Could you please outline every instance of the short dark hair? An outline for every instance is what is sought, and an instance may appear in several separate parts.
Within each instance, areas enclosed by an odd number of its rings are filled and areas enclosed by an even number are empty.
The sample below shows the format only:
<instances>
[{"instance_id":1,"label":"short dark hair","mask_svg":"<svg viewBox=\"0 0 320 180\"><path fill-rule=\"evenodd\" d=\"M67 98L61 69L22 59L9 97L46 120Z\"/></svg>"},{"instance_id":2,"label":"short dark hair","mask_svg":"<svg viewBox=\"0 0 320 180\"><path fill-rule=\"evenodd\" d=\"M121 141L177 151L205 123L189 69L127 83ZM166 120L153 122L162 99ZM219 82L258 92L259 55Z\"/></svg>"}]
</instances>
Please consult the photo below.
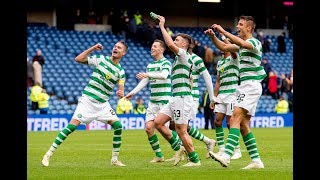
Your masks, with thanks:
<instances>
[{"instance_id":1,"label":"short dark hair","mask_svg":"<svg viewBox=\"0 0 320 180\"><path fill-rule=\"evenodd\" d=\"M125 41L121 40L119 41L117 41L125 46L125 50L127 53L128 49L128 45Z\"/></svg>"},{"instance_id":2,"label":"short dark hair","mask_svg":"<svg viewBox=\"0 0 320 180\"><path fill-rule=\"evenodd\" d=\"M166 49L166 44L164 43L165 42L159 39L155 39L154 42L159 42L162 48L163 47L165 51Z\"/></svg>"},{"instance_id":3,"label":"short dark hair","mask_svg":"<svg viewBox=\"0 0 320 180\"><path fill-rule=\"evenodd\" d=\"M242 19L246 21L250 21L251 22L252 30L253 33L256 26L255 20L254 17L250 16L247 16L243 15L238 18L241 19Z\"/></svg>"},{"instance_id":4,"label":"short dark hair","mask_svg":"<svg viewBox=\"0 0 320 180\"><path fill-rule=\"evenodd\" d=\"M189 44L195 44L195 39L193 38L191 38L191 43Z\"/></svg>"},{"instance_id":5,"label":"short dark hair","mask_svg":"<svg viewBox=\"0 0 320 180\"><path fill-rule=\"evenodd\" d=\"M188 34L183 33L179 33L175 36L177 37L178 36L184 37L183 38L188 40L189 45L189 47L192 41L192 37Z\"/></svg>"},{"instance_id":6,"label":"short dark hair","mask_svg":"<svg viewBox=\"0 0 320 180\"><path fill-rule=\"evenodd\" d=\"M194 38L191 38L191 44L190 42L188 50L191 49L193 49L195 46L196 45L195 40ZM192 46L193 46L193 47L192 48Z\"/></svg>"}]
</instances>

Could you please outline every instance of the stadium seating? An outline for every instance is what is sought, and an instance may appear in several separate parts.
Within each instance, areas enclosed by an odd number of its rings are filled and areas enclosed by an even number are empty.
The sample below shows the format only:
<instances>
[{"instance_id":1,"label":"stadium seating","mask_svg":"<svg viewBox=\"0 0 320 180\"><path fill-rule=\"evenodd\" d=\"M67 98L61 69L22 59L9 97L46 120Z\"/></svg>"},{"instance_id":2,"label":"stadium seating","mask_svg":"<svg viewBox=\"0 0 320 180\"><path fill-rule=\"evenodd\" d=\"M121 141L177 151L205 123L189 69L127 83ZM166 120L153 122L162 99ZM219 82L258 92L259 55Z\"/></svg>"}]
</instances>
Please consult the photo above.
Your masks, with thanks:
<instances>
[{"instance_id":1,"label":"stadium seating","mask_svg":"<svg viewBox=\"0 0 320 180\"><path fill-rule=\"evenodd\" d=\"M79 53L97 43L104 44L104 53L110 55L113 44L121 39L109 32L92 32L82 31L60 30L54 27L31 25L27 27L27 56L31 59L37 48L41 49L46 62L43 68L43 81L48 93L51 97L49 101L49 114L72 114L76 107L77 100L80 96L89 79L92 72L92 68L75 62L74 59ZM138 42L128 39L129 50L127 54L120 63L126 71L126 84L125 93L127 93L137 85L138 81L135 77L136 73L144 71L146 66L152 59L150 56L150 47L144 47ZM272 65L273 69L279 73L284 73L289 74L293 65L293 44L292 39L286 38L287 48L287 53L265 53L264 56L268 57L269 61ZM173 33L187 33L191 35L203 45L209 45L215 52L219 52L212 44L209 38L203 33L204 28L172 27ZM258 104L257 112L274 112L274 107L276 103L268 96L262 96ZM140 95L144 100L145 105L148 102L150 94L148 85L132 99L133 104ZM110 104L115 110L118 99L114 91L110 97ZM27 112L29 115L34 114L39 114L39 111L34 111L30 110L31 104L27 93ZM200 95L206 90L204 79L200 78L199 83ZM276 50L277 43L275 37L271 36L272 44L271 49ZM213 84L217 80L212 74ZM30 93L30 89L28 89L28 93ZM168 55L165 56L170 59Z\"/></svg>"}]
</instances>

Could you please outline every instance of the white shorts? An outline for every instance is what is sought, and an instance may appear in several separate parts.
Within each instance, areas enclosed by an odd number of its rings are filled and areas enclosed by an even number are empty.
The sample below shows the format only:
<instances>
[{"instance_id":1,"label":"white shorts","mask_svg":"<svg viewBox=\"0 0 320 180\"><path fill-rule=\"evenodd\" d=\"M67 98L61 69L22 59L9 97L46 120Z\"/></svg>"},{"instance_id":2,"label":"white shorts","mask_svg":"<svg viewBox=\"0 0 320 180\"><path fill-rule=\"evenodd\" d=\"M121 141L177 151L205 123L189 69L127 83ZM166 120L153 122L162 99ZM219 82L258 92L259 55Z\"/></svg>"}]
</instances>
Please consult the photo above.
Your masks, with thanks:
<instances>
[{"instance_id":1,"label":"white shorts","mask_svg":"<svg viewBox=\"0 0 320 180\"><path fill-rule=\"evenodd\" d=\"M160 112L165 114L169 116L174 120L175 124L188 124L188 121L192 119L194 115L194 108L193 110L194 102L192 96L185 96L183 97L179 96L175 96L177 97L173 97L166 106L161 109Z\"/></svg>"},{"instance_id":2,"label":"white shorts","mask_svg":"<svg viewBox=\"0 0 320 180\"><path fill-rule=\"evenodd\" d=\"M192 119L196 119L196 116L198 112L199 102L200 101L196 99L192 100L194 101L193 111L194 115L193 115Z\"/></svg>"},{"instance_id":3,"label":"white shorts","mask_svg":"<svg viewBox=\"0 0 320 180\"><path fill-rule=\"evenodd\" d=\"M167 105L168 104L156 104L149 101L147 110L146 111L146 118L145 123L149 122L150 121L154 121L158 113L163 107ZM165 126L169 127L170 123L170 121L169 121L165 123Z\"/></svg>"},{"instance_id":4,"label":"white shorts","mask_svg":"<svg viewBox=\"0 0 320 180\"><path fill-rule=\"evenodd\" d=\"M217 113L222 113L226 115L231 116L233 112L234 106L235 103L221 103L219 104L215 104L215 107L214 112Z\"/></svg>"},{"instance_id":5,"label":"white shorts","mask_svg":"<svg viewBox=\"0 0 320 180\"><path fill-rule=\"evenodd\" d=\"M83 95L78 100L78 104L76 109L72 117L72 119L76 119L83 123L88 124L89 124L94 120L100 121L106 123L111 120L119 120L115 112L110 105L108 101L104 103L100 103L90 100L87 96Z\"/></svg>"},{"instance_id":6,"label":"white shorts","mask_svg":"<svg viewBox=\"0 0 320 180\"><path fill-rule=\"evenodd\" d=\"M237 94L237 99L235 103L235 106L243 108L247 110L248 110L248 115L254 116L258 102L262 93L262 86L260 82L252 81L245 81L241 83L237 89L236 96Z\"/></svg>"},{"instance_id":7,"label":"white shorts","mask_svg":"<svg viewBox=\"0 0 320 180\"><path fill-rule=\"evenodd\" d=\"M215 104L215 107L214 112L217 113L221 113L225 114L229 116L231 116L233 111L235 102L237 97L235 92L231 94L219 94L217 97L223 102L220 104Z\"/></svg>"}]
</instances>

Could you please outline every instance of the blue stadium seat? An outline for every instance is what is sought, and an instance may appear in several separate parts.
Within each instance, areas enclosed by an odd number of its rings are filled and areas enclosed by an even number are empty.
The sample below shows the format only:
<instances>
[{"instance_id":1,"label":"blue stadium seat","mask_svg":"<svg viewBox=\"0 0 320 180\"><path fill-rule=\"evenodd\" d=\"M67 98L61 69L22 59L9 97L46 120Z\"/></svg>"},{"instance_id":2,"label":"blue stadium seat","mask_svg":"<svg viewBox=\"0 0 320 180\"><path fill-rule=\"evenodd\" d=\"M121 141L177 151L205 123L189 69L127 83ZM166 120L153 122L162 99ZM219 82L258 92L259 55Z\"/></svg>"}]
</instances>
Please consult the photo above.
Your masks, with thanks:
<instances>
[{"instance_id":1,"label":"blue stadium seat","mask_svg":"<svg viewBox=\"0 0 320 180\"><path fill-rule=\"evenodd\" d=\"M56 91L56 96L61 99L65 98L64 97L64 95L62 91Z\"/></svg>"},{"instance_id":2,"label":"blue stadium seat","mask_svg":"<svg viewBox=\"0 0 320 180\"><path fill-rule=\"evenodd\" d=\"M52 110L49 112L53 115L55 115L59 114L58 110Z\"/></svg>"},{"instance_id":3,"label":"blue stadium seat","mask_svg":"<svg viewBox=\"0 0 320 180\"><path fill-rule=\"evenodd\" d=\"M33 115L36 114L34 110L27 110L27 114L29 115Z\"/></svg>"},{"instance_id":4,"label":"blue stadium seat","mask_svg":"<svg viewBox=\"0 0 320 180\"><path fill-rule=\"evenodd\" d=\"M77 106L77 104L72 104L71 107L72 110L75 110ZM76 100L77 102L77 99Z\"/></svg>"},{"instance_id":5,"label":"blue stadium seat","mask_svg":"<svg viewBox=\"0 0 320 180\"><path fill-rule=\"evenodd\" d=\"M63 106L61 104L57 104L57 106L56 104L54 108L55 110L59 110L63 109Z\"/></svg>"},{"instance_id":6,"label":"blue stadium seat","mask_svg":"<svg viewBox=\"0 0 320 180\"><path fill-rule=\"evenodd\" d=\"M49 95L52 95L54 92L53 87L51 86L46 86L46 90Z\"/></svg>"},{"instance_id":7,"label":"blue stadium seat","mask_svg":"<svg viewBox=\"0 0 320 180\"><path fill-rule=\"evenodd\" d=\"M69 109L67 111L66 109L66 114L69 114L70 115L74 113L74 111Z\"/></svg>"},{"instance_id":8,"label":"blue stadium seat","mask_svg":"<svg viewBox=\"0 0 320 180\"><path fill-rule=\"evenodd\" d=\"M62 109L58 111L58 114L62 115L66 115L67 113L67 111L63 109Z\"/></svg>"},{"instance_id":9,"label":"blue stadium seat","mask_svg":"<svg viewBox=\"0 0 320 180\"><path fill-rule=\"evenodd\" d=\"M69 104L71 104L75 103L75 100L74 96L70 95L71 96L67 96L67 100Z\"/></svg>"},{"instance_id":10,"label":"blue stadium seat","mask_svg":"<svg viewBox=\"0 0 320 180\"><path fill-rule=\"evenodd\" d=\"M274 112L274 109L272 108L267 108L266 111L266 113L270 113Z\"/></svg>"},{"instance_id":11,"label":"blue stadium seat","mask_svg":"<svg viewBox=\"0 0 320 180\"><path fill-rule=\"evenodd\" d=\"M61 101L60 99L60 104L64 106L64 105L68 105L68 101L64 99L62 99Z\"/></svg>"},{"instance_id":12,"label":"blue stadium seat","mask_svg":"<svg viewBox=\"0 0 320 180\"><path fill-rule=\"evenodd\" d=\"M51 101L52 105L55 106L60 104L60 103L58 99L55 99L53 98L57 96L52 96L49 101Z\"/></svg>"}]
</instances>

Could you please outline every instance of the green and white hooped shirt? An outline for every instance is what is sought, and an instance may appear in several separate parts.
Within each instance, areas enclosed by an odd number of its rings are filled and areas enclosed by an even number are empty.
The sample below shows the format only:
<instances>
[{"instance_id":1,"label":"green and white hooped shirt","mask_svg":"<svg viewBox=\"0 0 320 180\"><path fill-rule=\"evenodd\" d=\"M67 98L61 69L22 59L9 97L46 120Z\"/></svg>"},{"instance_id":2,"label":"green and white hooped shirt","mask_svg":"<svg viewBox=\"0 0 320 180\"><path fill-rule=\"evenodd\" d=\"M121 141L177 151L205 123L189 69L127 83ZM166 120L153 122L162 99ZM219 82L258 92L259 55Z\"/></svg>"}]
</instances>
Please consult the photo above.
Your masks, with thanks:
<instances>
[{"instance_id":1,"label":"green and white hooped shirt","mask_svg":"<svg viewBox=\"0 0 320 180\"><path fill-rule=\"evenodd\" d=\"M205 72L206 68L202 59L202 58L197 55L193 53L192 55L191 53L191 59L193 64L192 67L193 86L192 89L192 95L194 99L195 100L199 101L200 96L199 87L199 81L200 75L201 75Z\"/></svg>"},{"instance_id":2,"label":"green and white hooped shirt","mask_svg":"<svg viewBox=\"0 0 320 180\"><path fill-rule=\"evenodd\" d=\"M166 71L168 72L168 76L164 79L149 78L150 86L151 87L150 102L158 104L167 104L172 95L171 78L171 62L167 59L164 57L157 61L154 61L148 64L146 71L152 73L152 72L159 73Z\"/></svg>"},{"instance_id":3,"label":"green and white hooped shirt","mask_svg":"<svg viewBox=\"0 0 320 180\"><path fill-rule=\"evenodd\" d=\"M240 75L239 73L240 79L240 83L249 80L260 82L267 76L262 66L261 67L262 53L262 46L261 42L257 39L252 37L252 38L245 40L248 42L252 44L254 48L251 50L242 48L241 47L239 51L240 59Z\"/></svg>"},{"instance_id":4,"label":"green and white hooped shirt","mask_svg":"<svg viewBox=\"0 0 320 180\"><path fill-rule=\"evenodd\" d=\"M192 72L191 70L192 66L191 56L186 50L179 48L179 52L178 53L175 57L172 69L172 79L173 93L173 97L178 96L191 96L191 88L190 79Z\"/></svg>"},{"instance_id":5,"label":"green and white hooped shirt","mask_svg":"<svg viewBox=\"0 0 320 180\"><path fill-rule=\"evenodd\" d=\"M218 61L217 66L217 73L220 77L220 85L218 94L230 94L236 92L236 88L238 87L239 81L239 64L240 66L239 60L239 56L235 59L233 59L231 55L226 58L222 58L222 59Z\"/></svg>"},{"instance_id":6,"label":"green and white hooped shirt","mask_svg":"<svg viewBox=\"0 0 320 180\"><path fill-rule=\"evenodd\" d=\"M83 91L83 94L89 97L90 98L102 103L108 101L111 93L112 93L114 87L117 83L119 80L124 82L125 80L125 72L123 68L122 68L120 64L114 64L111 60L109 56L98 55L94 55L89 57L88 58L88 64L95 67L92 74L90 79Z\"/></svg>"}]
</instances>

